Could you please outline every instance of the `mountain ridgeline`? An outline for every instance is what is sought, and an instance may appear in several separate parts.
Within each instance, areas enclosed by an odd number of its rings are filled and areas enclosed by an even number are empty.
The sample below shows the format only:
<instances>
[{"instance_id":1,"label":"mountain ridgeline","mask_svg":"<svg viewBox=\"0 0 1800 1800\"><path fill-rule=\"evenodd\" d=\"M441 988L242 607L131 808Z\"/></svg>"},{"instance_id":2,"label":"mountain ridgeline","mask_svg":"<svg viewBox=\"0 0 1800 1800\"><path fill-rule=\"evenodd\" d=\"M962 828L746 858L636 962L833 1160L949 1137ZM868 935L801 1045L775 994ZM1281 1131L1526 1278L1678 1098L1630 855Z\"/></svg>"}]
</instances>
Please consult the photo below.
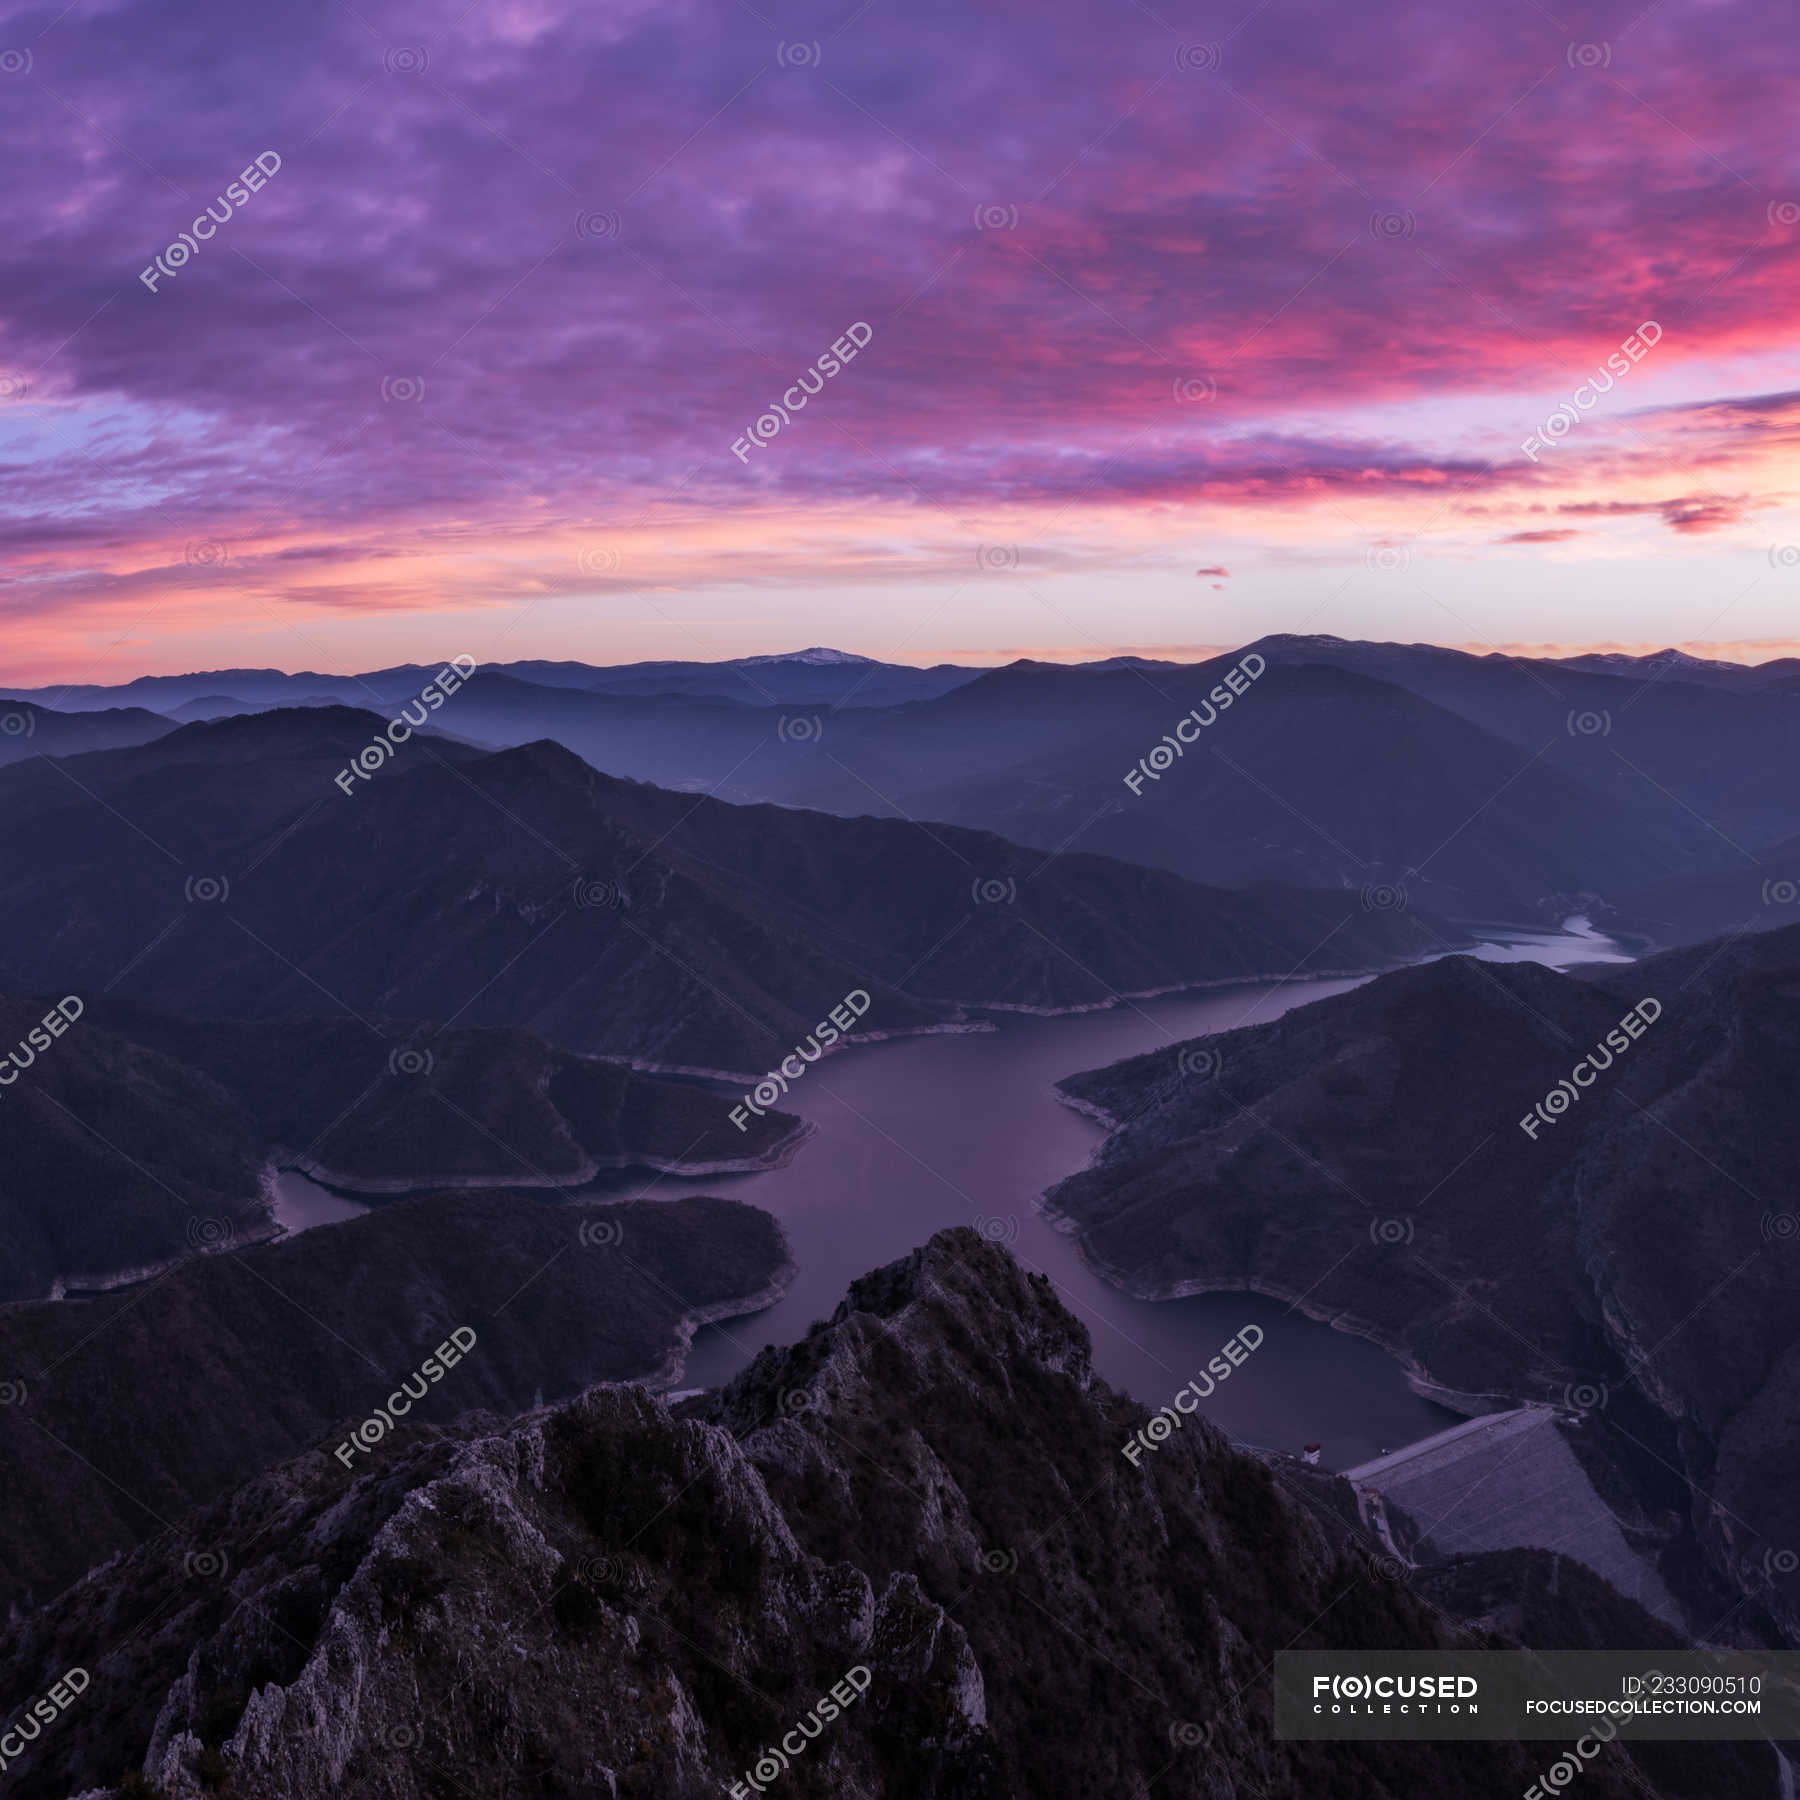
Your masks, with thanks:
<instances>
[{"instance_id":1,"label":"mountain ridgeline","mask_svg":"<svg viewBox=\"0 0 1800 1800\"><path fill-rule=\"evenodd\" d=\"M1273 1736L1269 1668L1285 1648L1587 1647L1800 1644L1800 1328L1794 1310L1800 1011L1798 668L1622 658L1529 659L1275 636L1208 661L910 669L822 649L715 665L522 662L477 669L403 742L388 725L437 673L427 665L345 676L239 669L0 697L0 1596L0 1719L82 1669L83 1695L2 1771L21 1800L444 1800L459 1794L689 1800L742 1787L803 1720L778 1791L816 1800L1517 1795L1542 1777L1550 1745L1290 1742ZM1095 1374L1070 1251L1133 1297L1257 1292L1385 1346L1420 1392L1487 1420L1454 1440L1573 1469L1609 1539L1598 1562L1510 1522L1458 1538L1395 1493L1432 1494L1437 1442L1377 1490L1191 1420L1168 1442ZM1345 992L1060 1082L1105 1138L1020 1230L1028 1196L1079 1156L1055 1154L999 1204L893 1118L780 1097L817 1055L914 1034L1070 1031L1008 1018L1102 1010L1204 987L1332 976ZM1780 1792L1765 1745L1609 1746L1581 1775L1592 1800ZM913 1178L967 1197L976 1220L863 1277L808 1329L820 1231L849 1234L888 1180L908 1247L926 1236ZM1579 914L1660 954L1568 973L1488 957L1494 935ZM357 1217L292 1231L290 1170L367 1204ZM1188 999L1086 1022L1133 1047ZM730 1327L788 1296L797 1342L758 1351L780 1319Z\"/></svg>"},{"instance_id":2,"label":"mountain ridgeline","mask_svg":"<svg viewBox=\"0 0 1800 1800\"><path fill-rule=\"evenodd\" d=\"M965 1228L858 1282L833 1317L791 1348L767 1351L726 1390L670 1409L640 1388L605 1386L516 1420L412 1431L381 1461L347 1471L326 1448L278 1465L15 1625L0 1661L0 1705L34 1694L46 1668L83 1667L93 1688L10 1778L19 1798L219 1795L220 1800L421 1800L444 1794L605 1794L623 1800L701 1800L745 1783L834 1800L1026 1800L1154 1790L1171 1796L1489 1796L1526 1790L1548 1745L1280 1743L1272 1734L1269 1665L1287 1647L1502 1647L1510 1641L1445 1602L1528 1616L1541 1640L1579 1645L1611 1632L1654 1646L1668 1635L1576 1568L1555 1580L1531 1557L1468 1558L1408 1574L1360 1529L1345 1485L1285 1459L1275 1468L1238 1452L1204 1422L1139 1469L1118 1454L1146 1414L1093 1376L1086 1330L1001 1250ZM1605 1800L1772 1790L1774 1757L1762 1744L1621 1749L1588 1769L1583 1791Z\"/></svg>"},{"instance_id":3,"label":"mountain ridgeline","mask_svg":"<svg viewBox=\"0 0 1800 1800\"><path fill-rule=\"evenodd\" d=\"M605 1169L636 1168L700 1175L776 1167L804 1141L802 1122L777 1112L732 1123L727 1100L707 1090L559 1051L523 1031L449 1028L388 1020L183 1021L105 998L82 1006L73 1024L0 1094L0 1301L34 1299L142 1280L186 1257L277 1236L268 1186L275 1168L296 1167L338 1189L378 1198L437 1187L578 1188ZM0 1044L24 1039L48 1005L0 995Z\"/></svg>"},{"instance_id":4,"label":"mountain ridgeline","mask_svg":"<svg viewBox=\"0 0 1800 1800\"><path fill-rule=\"evenodd\" d=\"M1752 668L1680 656L1524 658L1320 637L1269 636L1249 648L1266 666L1253 691L1150 782L1124 780L1243 661L1243 651L1188 665L1121 656L1092 664L913 669L822 650L712 664L507 663L483 668L436 720L439 729L496 749L551 738L607 774L720 798L963 825L1042 850L1098 852L1212 884L1403 890L1422 908L1460 920L1554 921L1562 911L1610 907L1632 932L1661 941L1779 923L1762 891L1792 871L1764 866L1800 829L1792 772L1800 749L1800 678L1791 659ZM434 671L411 666L346 677L245 670L145 679L115 689L9 690L19 701L81 717L152 718L151 706L180 721L283 707L391 709L413 697Z\"/></svg>"},{"instance_id":5,"label":"mountain ridgeline","mask_svg":"<svg viewBox=\"0 0 1800 1800\"><path fill-rule=\"evenodd\" d=\"M1220 1288L1267 1292L1391 1347L1424 1386L1471 1410L1528 1400L1585 1410L1670 1578L1706 1606L1706 1591L1738 1596L1734 1618L1761 1614L1789 1639L1800 1636L1800 1588L1787 1547L1800 1541L1800 1331L1791 1302L1800 1236L1791 1201L1800 1145L1793 1095L1800 1080L1800 927L1659 956L1582 981L1527 963L1488 966L1459 956L1391 975L1274 1020L1065 1080L1061 1090L1112 1132L1092 1166L1057 1185L1048 1200L1093 1264L1133 1292L1161 1297Z\"/></svg>"},{"instance_id":6,"label":"mountain ridgeline","mask_svg":"<svg viewBox=\"0 0 1800 1800\"><path fill-rule=\"evenodd\" d=\"M381 1017L524 1029L565 1049L650 1069L755 1078L854 991L872 996L860 1035L875 1037L961 1025L970 1006L1062 1011L1180 986L1385 965L1462 939L1426 911L1368 904L1359 892L1209 890L1161 872L1086 854L1042 855L981 832L903 821L729 805L616 780L547 741L493 754L442 741L416 741L369 783L345 794L333 778L381 726L375 715L328 708L191 724L144 748L0 770L0 977L16 989L103 989L170 1013L221 1018L337 1014L369 1024Z\"/></svg>"}]
</instances>

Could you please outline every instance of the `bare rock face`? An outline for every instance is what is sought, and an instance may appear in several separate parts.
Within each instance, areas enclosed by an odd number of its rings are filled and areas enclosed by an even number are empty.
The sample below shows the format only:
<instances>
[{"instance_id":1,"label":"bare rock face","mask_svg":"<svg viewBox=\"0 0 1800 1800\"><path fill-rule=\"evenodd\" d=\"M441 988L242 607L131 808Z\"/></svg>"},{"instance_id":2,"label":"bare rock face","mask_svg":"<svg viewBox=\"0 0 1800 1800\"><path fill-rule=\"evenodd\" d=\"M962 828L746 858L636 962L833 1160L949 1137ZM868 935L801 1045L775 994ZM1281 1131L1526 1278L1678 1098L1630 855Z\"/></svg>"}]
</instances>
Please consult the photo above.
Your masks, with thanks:
<instances>
[{"instance_id":1,"label":"bare rock face","mask_svg":"<svg viewBox=\"0 0 1800 1800\"><path fill-rule=\"evenodd\" d=\"M93 1685L12 1779L21 1800L91 1791L110 1800L433 1800L456 1794L690 1800L763 1790L800 1800L1000 1800L1151 1791L1176 1797L1483 1796L1524 1791L1543 1760L1536 1746L1282 1744L1272 1738L1269 1664L1286 1645L1420 1647L1470 1639L1361 1535L1330 1478L1242 1457L1200 1420L1138 1469L1119 1450L1144 1413L1092 1377L1085 1330L999 1248L959 1229L857 1284L833 1318L790 1349L765 1351L737 1382L672 1410L641 1387L603 1386L499 1430L472 1420L414 1441L383 1468L355 1480L317 1454L282 1466L160 1540L111 1563L9 1634L0 1666L0 1705L12 1706L54 1665L88 1667ZM1588 1769L1583 1790L1598 1800L1707 1791L1651 1782L1621 1755ZM1745 1785L1774 1782L1771 1757L1746 1749L1708 1767ZM1474 1585L1493 1614L1496 1574Z\"/></svg>"}]
</instances>

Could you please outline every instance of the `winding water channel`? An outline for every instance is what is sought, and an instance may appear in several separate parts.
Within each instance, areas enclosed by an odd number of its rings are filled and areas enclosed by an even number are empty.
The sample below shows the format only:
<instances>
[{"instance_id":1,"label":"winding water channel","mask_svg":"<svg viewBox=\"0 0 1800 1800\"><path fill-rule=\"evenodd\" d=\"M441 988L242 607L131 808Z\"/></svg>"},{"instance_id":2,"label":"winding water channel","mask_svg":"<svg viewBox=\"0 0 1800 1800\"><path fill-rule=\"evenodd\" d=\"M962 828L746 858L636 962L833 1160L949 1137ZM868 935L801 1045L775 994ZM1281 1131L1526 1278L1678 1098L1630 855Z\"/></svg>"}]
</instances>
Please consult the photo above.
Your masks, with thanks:
<instances>
[{"instance_id":1,"label":"winding water channel","mask_svg":"<svg viewBox=\"0 0 1800 1800\"><path fill-rule=\"evenodd\" d=\"M1296 1006L1360 985L1345 979L1265 984L1126 1003L1106 1011L1053 1018L998 1014L994 1032L918 1037L851 1049L810 1068L780 1104L818 1128L789 1168L765 1173L694 1180L640 1173L607 1177L586 1192L595 1199L670 1198L705 1193L740 1199L773 1212L788 1235L799 1272L783 1299L761 1312L704 1328L695 1336L683 1387L709 1387L732 1377L762 1345L792 1342L836 1307L851 1280L908 1252L947 1225L981 1224L1029 1269L1049 1275L1063 1303L1088 1325L1100 1374L1154 1408L1165 1404L1246 1324L1262 1328L1263 1344L1202 1407L1215 1423L1248 1442L1293 1449L1318 1441L1325 1466L1345 1468L1444 1428L1457 1416L1411 1393L1400 1367L1383 1350L1257 1295L1212 1294L1165 1302L1134 1300L1096 1277L1034 1204L1049 1186L1086 1164L1103 1135L1099 1127L1055 1098L1055 1080L1173 1042L1271 1019ZM1535 960L1553 967L1630 958L1574 920L1569 930L1484 945L1477 953L1490 960ZM282 1177L278 1216L295 1229L361 1209L292 1174Z\"/></svg>"}]
</instances>

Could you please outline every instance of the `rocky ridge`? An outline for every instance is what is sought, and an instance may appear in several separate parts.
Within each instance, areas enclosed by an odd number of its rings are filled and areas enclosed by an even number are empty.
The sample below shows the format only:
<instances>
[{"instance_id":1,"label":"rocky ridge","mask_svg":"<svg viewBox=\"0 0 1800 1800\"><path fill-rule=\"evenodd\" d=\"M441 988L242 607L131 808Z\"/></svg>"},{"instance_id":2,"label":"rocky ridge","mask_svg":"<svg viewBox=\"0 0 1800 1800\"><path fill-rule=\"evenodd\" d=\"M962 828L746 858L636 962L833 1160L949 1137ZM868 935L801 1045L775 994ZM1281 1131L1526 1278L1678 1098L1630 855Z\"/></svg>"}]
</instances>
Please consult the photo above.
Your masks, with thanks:
<instances>
[{"instance_id":1,"label":"rocky ridge","mask_svg":"<svg viewBox=\"0 0 1800 1800\"><path fill-rule=\"evenodd\" d=\"M701 1800L755 1773L802 1800L1002 1800L1153 1790L1185 1800L1354 1794L1373 1800L1522 1792L1546 1761L1542 1745L1278 1743L1271 1732L1268 1668L1282 1647L1497 1645L1509 1606L1576 1640L1636 1626L1627 1603L1578 1581L1567 1604L1532 1571L1489 1558L1464 1583L1481 1612L1475 1637L1359 1530L1341 1482L1243 1456L1201 1421L1137 1469L1118 1450L1145 1414L1092 1375L1085 1329L1001 1250L965 1228L856 1283L836 1314L791 1348L765 1351L730 1387L670 1409L639 1387L602 1387L498 1429L474 1419L418 1438L385 1466L351 1478L317 1452L278 1468L97 1572L5 1636L0 1698L22 1698L47 1671L79 1663L94 1683L14 1778L20 1799L187 1800L417 1800L456 1793ZM1700 1781L1657 1775L1622 1751L1591 1766L1583 1790L1598 1799L1773 1790L1773 1762L1763 1749L1709 1746ZM821 1698L846 1683L860 1696L825 1719Z\"/></svg>"}]
</instances>

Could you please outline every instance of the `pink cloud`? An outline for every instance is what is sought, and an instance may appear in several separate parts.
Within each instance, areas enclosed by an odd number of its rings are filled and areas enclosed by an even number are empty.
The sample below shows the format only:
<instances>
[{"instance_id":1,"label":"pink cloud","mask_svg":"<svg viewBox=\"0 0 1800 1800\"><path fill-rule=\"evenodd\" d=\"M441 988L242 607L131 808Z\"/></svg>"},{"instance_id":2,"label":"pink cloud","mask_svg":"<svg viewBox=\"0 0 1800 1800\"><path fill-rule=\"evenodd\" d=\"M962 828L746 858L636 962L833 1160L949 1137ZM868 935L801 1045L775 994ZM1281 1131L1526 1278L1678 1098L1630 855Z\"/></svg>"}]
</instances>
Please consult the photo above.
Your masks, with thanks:
<instances>
[{"instance_id":1,"label":"pink cloud","mask_svg":"<svg viewBox=\"0 0 1800 1800\"><path fill-rule=\"evenodd\" d=\"M368 27L347 10L271 0L249 29L217 0L124 0L97 13L41 2L14 21L35 67L7 84L0 143L11 170L0 249L0 418L8 476L0 609L66 641L131 606L170 603L227 621L250 600L307 616L529 597L570 579L534 562L534 547L662 526L669 560L644 571L657 587L774 566L822 586L890 561L892 545L976 512L1004 511L1029 543L1075 506L1125 539L1165 521L1173 545L1200 507L1269 533L1298 513L1374 539L1489 506L1502 531L1527 515L1658 519L1689 540L1725 534L1777 497L1800 424L1800 394L1780 392L1618 412L1537 468L1521 461L1517 393L1577 381L1644 318L1664 322L1657 370L1793 345L1800 222L1783 127L1800 92L1800 47L1769 0L1690 10L1601 2L1578 29L1610 47L1607 69L1573 66L1547 17L1425 4L1361 13L1313 0L1247 14L1209 69L1148 14L1074 5L878 9L781 27L820 59L784 59L753 12L728 0L601 9L541 0L525 13L388 5ZM253 154L276 148L281 171L153 293L138 275ZM766 442L752 429L856 322L872 335ZM806 565L792 537L821 515L860 522ZM224 577L188 557L193 542L229 545Z\"/></svg>"}]
</instances>

